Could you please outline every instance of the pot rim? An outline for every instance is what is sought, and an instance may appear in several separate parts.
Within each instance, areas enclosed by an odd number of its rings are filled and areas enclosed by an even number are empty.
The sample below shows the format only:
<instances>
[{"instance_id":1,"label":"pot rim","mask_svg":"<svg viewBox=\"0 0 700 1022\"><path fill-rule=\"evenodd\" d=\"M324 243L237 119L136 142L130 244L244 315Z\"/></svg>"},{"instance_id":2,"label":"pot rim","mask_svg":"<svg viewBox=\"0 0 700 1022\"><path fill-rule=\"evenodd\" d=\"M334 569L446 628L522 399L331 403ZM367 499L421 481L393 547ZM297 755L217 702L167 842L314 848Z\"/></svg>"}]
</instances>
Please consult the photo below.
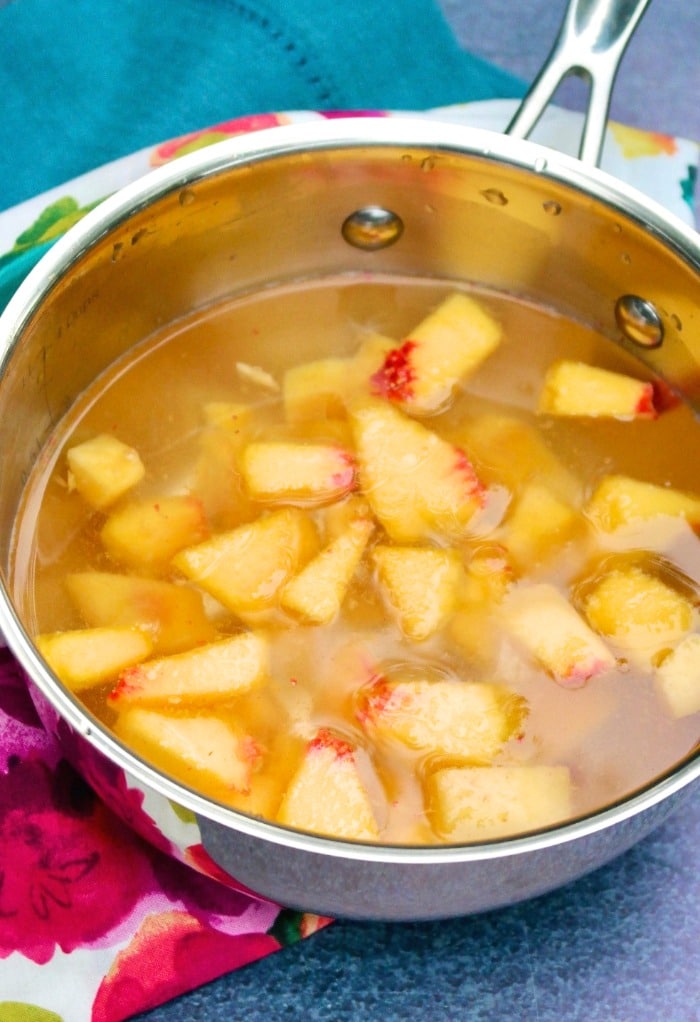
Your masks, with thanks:
<instances>
[{"instance_id":1,"label":"pot rim","mask_svg":"<svg viewBox=\"0 0 700 1022\"><path fill-rule=\"evenodd\" d=\"M539 179L550 180L589 195L627 217L670 247L700 271L700 233L651 198L607 172L561 152L526 139L517 139L497 131L472 127L410 113L392 118L352 117L276 126L227 139L180 157L153 170L107 197L58 239L20 285L0 317L0 375L14 335L18 334L40 300L78 258L130 215L167 194L233 168L301 153L370 148L425 148L448 155L466 155L535 174Z\"/></svg>"},{"instance_id":2,"label":"pot rim","mask_svg":"<svg viewBox=\"0 0 700 1022\"><path fill-rule=\"evenodd\" d=\"M408 114L394 119L351 117L318 122L279 126L219 142L154 170L107 198L62 236L29 273L0 316L0 386L6 364L28 321L52 288L84 253L135 212L143 209L165 195L234 168L302 153L365 149L428 149L437 154L474 157L528 172L586 194L638 224L700 272L700 235L656 202L607 173L548 147L494 132ZM0 585L0 630L26 673L63 719L96 749L139 782L198 815L255 838L310 853L379 863L416 864L463 862L517 855L563 844L603 830L643 812L700 779L700 749L640 789L600 810L546 829L514 837L463 845L411 846L357 842L305 833L254 817L206 797L160 772L130 751L57 680L42 660L17 615L4 576Z\"/></svg>"}]
</instances>

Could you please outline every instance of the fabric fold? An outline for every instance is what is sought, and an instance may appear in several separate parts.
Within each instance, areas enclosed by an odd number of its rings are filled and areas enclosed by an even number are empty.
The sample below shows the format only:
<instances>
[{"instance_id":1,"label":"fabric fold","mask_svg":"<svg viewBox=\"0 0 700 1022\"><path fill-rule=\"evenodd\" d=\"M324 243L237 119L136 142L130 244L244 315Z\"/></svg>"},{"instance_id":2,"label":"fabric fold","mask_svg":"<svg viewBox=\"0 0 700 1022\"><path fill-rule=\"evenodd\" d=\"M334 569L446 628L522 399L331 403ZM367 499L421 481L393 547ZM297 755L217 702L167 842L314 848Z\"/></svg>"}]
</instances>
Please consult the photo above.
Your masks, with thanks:
<instances>
[{"instance_id":1,"label":"fabric fold","mask_svg":"<svg viewBox=\"0 0 700 1022\"><path fill-rule=\"evenodd\" d=\"M523 93L521 81L460 49L437 6L428 0L406 0L378 5L372 0L330 4L322 13L314 0L181 0L176 5L159 0L102 0L97 7L91 0L16 0L0 10L0 35L7 41L0 64L0 93L4 98L0 129L0 208L8 207L101 164L158 141L225 118L284 109L330 109L416 108Z\"/></svg>"}]
</instances>

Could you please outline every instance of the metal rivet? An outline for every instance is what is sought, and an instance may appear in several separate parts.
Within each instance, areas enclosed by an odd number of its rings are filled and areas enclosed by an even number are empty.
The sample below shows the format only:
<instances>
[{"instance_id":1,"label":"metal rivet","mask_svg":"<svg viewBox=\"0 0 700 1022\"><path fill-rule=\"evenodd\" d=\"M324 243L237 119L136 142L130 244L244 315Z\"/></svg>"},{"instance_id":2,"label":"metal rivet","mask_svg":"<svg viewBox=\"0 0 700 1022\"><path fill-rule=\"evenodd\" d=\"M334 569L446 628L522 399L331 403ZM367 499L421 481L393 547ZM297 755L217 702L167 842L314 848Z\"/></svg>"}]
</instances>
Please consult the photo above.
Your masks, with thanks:
<instances>
[{"instance_id":1,"label":"metal rivet","mask_svg":"<svg viewBox=\"0 0 700 1022\"><path fill-rule=\"evenodd\" d=\"M652 303L636 295L629 294L619 297L615 306L615 315L618 326L625 336L639 346L649 349L658 347L662 344L664 336L664 328L660 315Z\"/></svg>"},{"instance_id":2,"label":"metal rivet","mask_svg":"<svg viewBox=\"0 0 700 1022\"><path fill-rule=\"evenodd\" d=\"M385 248L395 243L402 236L404 225L400 217L390 210L377 206L368 206L357 210L346 218L342 226L342 236L351 245L357 248L369 251Z\"/></svg>"}]
</instances>

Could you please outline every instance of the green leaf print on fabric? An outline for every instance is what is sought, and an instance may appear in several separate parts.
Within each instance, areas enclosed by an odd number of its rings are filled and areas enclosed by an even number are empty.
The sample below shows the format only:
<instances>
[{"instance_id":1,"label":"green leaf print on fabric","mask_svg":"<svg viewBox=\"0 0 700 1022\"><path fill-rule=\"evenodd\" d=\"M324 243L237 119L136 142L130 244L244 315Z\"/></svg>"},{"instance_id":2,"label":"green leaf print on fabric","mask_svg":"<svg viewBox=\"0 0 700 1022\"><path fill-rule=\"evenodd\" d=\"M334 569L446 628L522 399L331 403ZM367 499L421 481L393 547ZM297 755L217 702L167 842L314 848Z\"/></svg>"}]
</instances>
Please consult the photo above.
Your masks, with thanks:
<instances>
[{"instance_id":1,"label":"green leaf print on fabric","mask_svg":"<svg viewBox=\"0 0 700 1022\"><path fill-rule=\"evenodd\" d=\"M181 820L183 823L190 824L196 824L197 819L194 813L190 810L174 801L170 800L170 806L177 818Z\"/></svg>"},{"instance_id":2,"label":"green leaf print on fabric","mask_svg":"<svg viewBox=\"0 0 700 1022\"><path fill-rule=\"evenodd\" d=\"M301 940L303 936L302 930L305 916L303 912L287 909L283 909L278 915L272 926L268 931L268 935L272 936L283 946L289 946Z\"/></svg>"},{"instance_id":3,"label":"green leaf print on fabric","mask_svg":"<svg viewBox=\"0 0 700 1022\"><path fill-rule=\"evenodd\" d=\"M687 167L687 176L680 181L681 193L684 201L693 209L695 192L697 181L697 168L694 164Z\"/></svg>"},{"instance_id":4,"label":"green leaf print on fabric","mask_svg":"<svg viewBox=\"0 0 700 1022\"><path fill-rule=\"evenodd\" d=\"M0 1019L4 1022L64 1022L63 1018L56 1013L27 1003L13 1002L0 1002Z\"/></svg>"},{"instance_id":5,"label":"green leaf print on fabric","mask_svg":"<svg viewBox=\"0 0 700 1022\"><path fill-rule=\"evenodd\" d=\"M92 209L100 203L102 199L97 200L81 207L75 198L68 196L64 196L43 209L39 215L16 239L12 249L0 256L0 266L19 254L35 247L55 240L81 219Z\"/></svg>"}]
</instances>

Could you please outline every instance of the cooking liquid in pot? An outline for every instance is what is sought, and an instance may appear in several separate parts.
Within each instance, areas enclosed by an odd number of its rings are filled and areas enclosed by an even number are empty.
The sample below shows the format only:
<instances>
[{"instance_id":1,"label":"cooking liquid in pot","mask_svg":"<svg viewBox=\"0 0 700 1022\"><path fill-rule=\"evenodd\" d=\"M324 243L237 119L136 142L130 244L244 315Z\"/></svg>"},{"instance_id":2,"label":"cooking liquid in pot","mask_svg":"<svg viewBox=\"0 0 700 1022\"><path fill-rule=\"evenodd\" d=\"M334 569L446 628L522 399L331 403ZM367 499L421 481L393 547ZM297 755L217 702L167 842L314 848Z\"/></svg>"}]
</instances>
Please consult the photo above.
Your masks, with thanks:
<instances>
[{"instance_id":1,"label":"cooking liquid in pot","mask_svg":"<svg viewBox=\"0 0 700 1022\"><path fill-rule=\"evenodd\" d=\"M505 836L597 810L652 780L689 753L698 741L700 654L695 646L700 548L693 528L700 518L693 499L610 523L594 497L603 479L644 481L686 495L696 485L700 430L684 405L662 396L660 415L647 418L644 402L630 415L568 414L537 411L549 367L563 359L624 374L634 380L646 378L639 364L590 329L541 308L495 294L472 294L502 338L433 408L411 407L410 393L421 391L410 339L418 325L456 289L432 280L345 277L275 290L213 308L150 339L91 387L53 435L29 482L17 533L14 579L32 632L49 661L90 710L146 759L225 804L290 825L349 837L397 843L467 841ZM96 437L115 438L136 453L146 470L131 489L102 508L66 454ZM79 643L97 626L147 638L131 659L141 664L101 680L76 676L75 664L66 666L50 640L74 630ZM454 470L467 494L465 515L442 511L429 495L431 469L443 486L446 445L454 445ZM226 685L227 664L211 666L187 658L235 635L256 641L230 656L245 659L244 679ZM684 678L695 672L695 694L670 701L662 679L670 657L685 642ZM238 535L228 576L234 576L240 592L229 599L209 582L225 556L218 538ZM196 605L175 611L167 598L139 585L144 578L194 592ZM320 465L301 480L295 459L300 444L317 453ZM250 523L275 522L251 560ZM181 656L163 683L148 668L163 657ZM406 463L392 496L376 474ZM405 480L419 474L420 513L413 516ZM129 580L120 596L109 598L109 575ZM86 645L77 656L79 676L92 670ZM150 507L150 517L119 518L124 509ZM197 498L171 514L170 496ZM200 721L194 730L177 730L182 721ZM393 425L407 431L392 445Z\"/></svg>"}]
</instances>

